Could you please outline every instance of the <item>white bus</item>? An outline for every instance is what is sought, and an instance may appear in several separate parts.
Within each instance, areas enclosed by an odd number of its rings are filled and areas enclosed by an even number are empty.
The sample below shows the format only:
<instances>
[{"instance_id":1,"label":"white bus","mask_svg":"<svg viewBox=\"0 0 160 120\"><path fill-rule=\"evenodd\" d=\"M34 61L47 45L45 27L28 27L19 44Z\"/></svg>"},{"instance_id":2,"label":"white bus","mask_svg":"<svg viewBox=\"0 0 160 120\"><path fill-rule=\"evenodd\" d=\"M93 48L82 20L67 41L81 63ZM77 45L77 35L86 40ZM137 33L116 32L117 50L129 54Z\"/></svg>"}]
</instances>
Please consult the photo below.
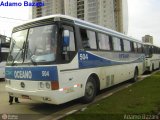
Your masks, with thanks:
<instances>
[{"instance_id":1,"label":"white bus","mask_svg":"<svg viewBox=\"0 0 160 120\"><path fill-rule=\"evenodd\" d=\"M130 79L136 81L138 76L144 72L145 55L143 52L143 45L141 42L114 31L108 29L97 25L64 15L53 15L36 19L14 28L13 30L9 56L6 68L6 81L7 79L6 89L11 96L13 96L54 104L61 104L79 98L81 98L83 102L87 103L93 101L98 91L109 87Z\"/></svg>"},{"instance_id":2,"label":"white bus","mask_svg":"<svg viewBox=\"0 0 160 120\"><path fill-rule=\"evenodd\" d=\"M154 45L149 43L145 43L144 46L146 58L146 64L145 62L146 66L146 71L151 72L157 69L160 69L160 48Z\"/></svg>"},{"instance_id":3,"label":"white bus","mask_svg":"<svg viewBox=\"0 0 160 120\"><path fill-rule=\"evenodd\" d=\"M0 38L0 79L5 78L5 67L8 55L9 51L9 41L7 42L2 42Z\"/></svg>"}]
</instances>

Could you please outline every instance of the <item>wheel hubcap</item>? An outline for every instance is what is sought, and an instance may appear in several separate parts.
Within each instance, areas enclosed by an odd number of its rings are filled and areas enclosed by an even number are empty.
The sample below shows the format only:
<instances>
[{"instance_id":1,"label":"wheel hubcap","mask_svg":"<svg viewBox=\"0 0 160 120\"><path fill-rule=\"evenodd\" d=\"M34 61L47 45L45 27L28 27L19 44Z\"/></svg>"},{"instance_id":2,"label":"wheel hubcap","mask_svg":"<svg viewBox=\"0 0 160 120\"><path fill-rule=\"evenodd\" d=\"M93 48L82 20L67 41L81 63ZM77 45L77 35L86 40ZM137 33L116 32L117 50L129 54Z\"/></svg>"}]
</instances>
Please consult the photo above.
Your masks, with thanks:
<instances>
[{"instance_id":1,"label":"wheel hubcap","mask_svg":"<svg viewBox=\"0 0 160 120\"><path fill-rule=\"evenodd\" d=\"M87 96L93 96L94 91L94 87L92 83L90 82L88 82L86 86L86 92Z\"/></svg>"}]
</instances>

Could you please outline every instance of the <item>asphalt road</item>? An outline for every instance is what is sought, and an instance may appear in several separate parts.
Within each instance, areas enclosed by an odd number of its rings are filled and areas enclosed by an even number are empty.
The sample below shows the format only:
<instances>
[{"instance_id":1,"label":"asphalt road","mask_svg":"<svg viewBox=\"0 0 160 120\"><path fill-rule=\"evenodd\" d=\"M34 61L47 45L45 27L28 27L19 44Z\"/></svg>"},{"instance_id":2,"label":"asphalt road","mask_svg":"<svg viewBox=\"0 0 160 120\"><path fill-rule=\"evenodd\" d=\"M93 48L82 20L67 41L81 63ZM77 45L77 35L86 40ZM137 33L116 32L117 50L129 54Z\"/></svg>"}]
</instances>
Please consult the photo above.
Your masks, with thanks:
<instances>
[{"instance_id":1,"label":"asphalt road","mask_svg":"<svg viewBox=\"0 0 160 120\"><path fill-rule=\"evenodd\" d=\"M43 103L35 101L33 101L25 99L19 99L20 103L15 103L14 101L12 105L9 105L9 98L8 94L5 90L5 81L0 81L0 120L3 120L2 117L5 114L12 118L13 117L18 118L15 120L44 120L53 119L53 120L58 118L69 111L70 111L70 107L72 109L73 106L79 106L77 105L83 106L83 104L81 104L77 101L73 101L66 104L58 105L60 106L49 104Z\"/></svg>"},{"instance_id":2,"label":"asphalt road","mask_svg":"<svg viewBox=\"0 0 160 120\"><path fill-rule=\"evenodd\" d=\"M3 120L6 116L12 120L14 119L15 120L56 120L61 118L69 114L71 114L80 110L82 110L86 108L89 104L83 104L79 102L81 101L76 100L65 104L59 105L60 106L50 104L42 103L34 101L23 99L19 99L20 103L14 103L11 105L9 105L9 98L8 94L5 90L5 83L4 81L0 81L0 120ZM129 82L125 82L121 84L120 84L108 89L101 91L101 92L96 98L96 99L92 104L95 102L110 96L118 91L126 88L132 85L133 84ZM143 77L145 77L144 75ZM2 118L3 116L3 119Z\"/></svg>"}]
</instances>

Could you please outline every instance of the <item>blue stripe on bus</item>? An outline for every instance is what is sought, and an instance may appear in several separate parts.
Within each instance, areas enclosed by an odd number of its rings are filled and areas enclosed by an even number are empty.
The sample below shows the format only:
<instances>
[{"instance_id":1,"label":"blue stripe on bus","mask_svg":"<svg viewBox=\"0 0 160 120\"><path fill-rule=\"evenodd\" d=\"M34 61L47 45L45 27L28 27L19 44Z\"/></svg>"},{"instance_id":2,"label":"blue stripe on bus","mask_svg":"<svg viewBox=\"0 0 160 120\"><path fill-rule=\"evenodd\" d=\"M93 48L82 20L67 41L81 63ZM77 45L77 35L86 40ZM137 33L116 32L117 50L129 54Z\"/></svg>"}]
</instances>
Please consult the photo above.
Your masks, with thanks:
<instances>
[{"instance_id":1,"label":"blue stripe on bus","mask_svg":"<svg viewBox=\"0 0 160 120\"><path fill-rule=\"evenodd\" d=\"M83 51L79 51L78 56L79 63L79 67L80 69L89 68L101 67L105 66L109 66L118 65L125 64L136 63L143 62L145 58L144 55L140 55L139 58L135 59L137 60L131 61L125 61L127 60L123 61L118 61L108 60L110 59L100 57L97 55L92 54L88 52ZM126 55L128 54L125 54L121 57L130 57ZM126 59L128 58L123 58Z\"/></svg>"},{"instance_id":2,"label":"blue stripe on bus","mask_svg":"<svg viewBox=\"0 0 160 120\"><path fill-rule=\"evenodd\" d=\"M41 81L57 81L58 79L58 74L57 67L55 66L42 66L26 67L18 67L12 66L14 67L6 67L5 70L5 77L8 79L22 80L26 80Z\"/></svg>"}]
</instances>

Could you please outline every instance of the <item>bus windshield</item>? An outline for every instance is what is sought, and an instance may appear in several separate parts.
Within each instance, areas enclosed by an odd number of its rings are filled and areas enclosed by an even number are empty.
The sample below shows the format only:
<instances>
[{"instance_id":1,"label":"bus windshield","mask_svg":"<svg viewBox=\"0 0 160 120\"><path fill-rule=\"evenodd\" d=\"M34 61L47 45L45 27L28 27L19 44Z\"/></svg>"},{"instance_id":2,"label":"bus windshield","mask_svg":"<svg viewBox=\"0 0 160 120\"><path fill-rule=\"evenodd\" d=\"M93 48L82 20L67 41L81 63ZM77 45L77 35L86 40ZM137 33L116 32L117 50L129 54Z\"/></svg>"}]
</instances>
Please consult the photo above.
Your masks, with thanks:
<instances>
[{"instance_id":1,"label":"bus windshield","mask_svg":"<svg viewBox=\"0 0 160 120\"><path fill-rule=\"evenodd\" d=\"M28 62L40 63L51 62L56 60L56 52L57 44L56 46L57 40L57 27L54 25L45 25L47 26L42 26L28 29L16 32L12 34L12 40L11 45L10 54L8 58L8 62L15 63L30 63Z\"/></svg>"}]
</instances>

